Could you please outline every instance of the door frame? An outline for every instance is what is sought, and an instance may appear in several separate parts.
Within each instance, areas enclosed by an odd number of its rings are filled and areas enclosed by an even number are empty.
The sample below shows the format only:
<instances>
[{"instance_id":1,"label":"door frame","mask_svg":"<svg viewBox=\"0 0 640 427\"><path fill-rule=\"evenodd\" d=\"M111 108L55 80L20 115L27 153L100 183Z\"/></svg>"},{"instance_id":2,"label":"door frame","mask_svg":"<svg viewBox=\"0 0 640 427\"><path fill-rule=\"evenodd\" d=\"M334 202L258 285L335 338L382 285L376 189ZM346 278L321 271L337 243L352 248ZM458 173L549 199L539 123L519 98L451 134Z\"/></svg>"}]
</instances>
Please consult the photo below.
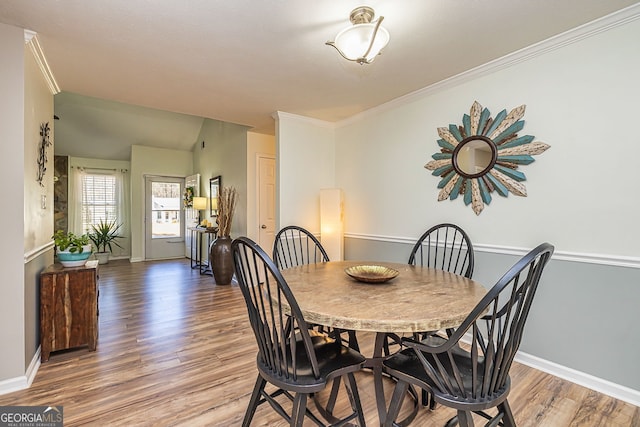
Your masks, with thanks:
<instances>
[{"instance_id":1,"label":"door frame","mask_svg":"<svg viewBox=\"0 0 640 427\"><path fill-rule=\"evenodd\" d=\"M185 176L177 176L153 174L145 174L143 177L143 198L144 202L143 204L144 208L142 212L143 222L142 245L142 250L143 260L148 261L161 259L163 258L148 258L147 237L147 233L149 225L147 222L147 215L149 207L150 197L148 197L147 190L148 182L152 182L155 178L159 181L165 179L171 180L180 184L181 193L180 198L181 198L184 191L185 181ZM186 234L184 229L185 217L184 210L180 204L180 223L181 237L183 241L186 239ZM180 247L184 248L184 242ZM182 256L184 256L184 250L182 252Z\"/></svg>"}]
</instances>

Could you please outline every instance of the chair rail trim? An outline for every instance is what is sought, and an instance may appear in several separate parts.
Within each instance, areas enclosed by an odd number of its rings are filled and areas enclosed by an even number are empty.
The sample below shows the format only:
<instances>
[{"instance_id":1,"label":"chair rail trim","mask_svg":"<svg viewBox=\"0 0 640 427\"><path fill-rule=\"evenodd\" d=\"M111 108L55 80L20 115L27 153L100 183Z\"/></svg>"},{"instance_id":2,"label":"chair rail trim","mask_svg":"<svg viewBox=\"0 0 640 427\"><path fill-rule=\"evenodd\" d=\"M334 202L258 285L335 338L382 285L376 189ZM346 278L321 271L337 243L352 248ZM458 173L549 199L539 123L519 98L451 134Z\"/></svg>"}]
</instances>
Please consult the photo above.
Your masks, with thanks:
<instances>
[{"instance_id":1,"label":"chair rail trim","mask_svg":"<svg viewBox=\"0 0 640 427\"><path fill-rule=\"evenodd\" d=\"M620 267L624 267L640 269L640 258L620 255L583 253L555 250L552 260L559 261L557 260ZM526 248L496 245L476 243L474 241L473 245L475 251L480 252L505 255L509 255L521 257L528 253L530 249ZM345 233L345 238L404 244L414 245L416 238L376 235L353 233Z\"/></svg>"}]
</instances>

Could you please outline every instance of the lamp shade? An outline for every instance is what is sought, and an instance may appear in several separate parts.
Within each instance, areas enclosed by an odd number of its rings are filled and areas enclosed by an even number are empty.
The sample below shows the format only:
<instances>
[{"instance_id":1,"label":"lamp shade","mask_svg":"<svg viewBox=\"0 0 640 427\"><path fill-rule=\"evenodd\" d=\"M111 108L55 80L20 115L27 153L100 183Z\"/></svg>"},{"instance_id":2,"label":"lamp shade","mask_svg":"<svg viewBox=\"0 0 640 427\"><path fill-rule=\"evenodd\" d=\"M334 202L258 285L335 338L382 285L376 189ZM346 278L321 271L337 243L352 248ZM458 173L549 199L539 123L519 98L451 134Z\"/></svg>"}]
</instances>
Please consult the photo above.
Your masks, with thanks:
<instances>
[{"instance_id":1,"label":"lamp shade","mask_svg":"<svg viewBox=\"0 0 640 427\"><path fill-rule=\"evenodd\" d=\"M335 48L343 58L361 64L370 64L388 43L390 38L389 33L381 24L384 18L383 16L373 22L375 12L371 7L365 6L360 6L351 11L350 17L350 21L353 25L339 32L336 36L333 42L326 42L326 44Z\"/></svg>"},{"instance_id":2,"label":"lamp shade","mask_svg":"<svg viewBox=\"0 0 640 427\"><path fill-rule=\"evenodd\" d=\"M205 210L207 207L207 198L203 197L194 197L193 200L193 209L198 210Z\"/></svg>"},{"instance_id":3,"label":"lamp shade","mask_svg":"<svg viewBox=\"0 0 640 427\"><path fill-rule=\"evenodd\" d=\"M344 232L343 209L343 191L338 188L320 189L320 211L321 233L321 242L331 260L338 261L344 259L344 241L343 236Z\"/></svg>"},{"instance_id":4,"label":"lamp shade","mask_svg":"<svg viewBox=\"0 0 640 427\"><path fill-rule=\"evenodd\" d=\"M356 61L363 58L367 61L358 61L368 63L372 62L379 53L389 43L389 33L384 27L379 26L376 34L376 24L372 23L359 24L346 28L337 34L334 43L337 49L342 52L343 55L347 60ZM372 45L371 41L375 34L375 38ZM367 54L370 45L372 47Z\"/></svg>"}]
</instances>

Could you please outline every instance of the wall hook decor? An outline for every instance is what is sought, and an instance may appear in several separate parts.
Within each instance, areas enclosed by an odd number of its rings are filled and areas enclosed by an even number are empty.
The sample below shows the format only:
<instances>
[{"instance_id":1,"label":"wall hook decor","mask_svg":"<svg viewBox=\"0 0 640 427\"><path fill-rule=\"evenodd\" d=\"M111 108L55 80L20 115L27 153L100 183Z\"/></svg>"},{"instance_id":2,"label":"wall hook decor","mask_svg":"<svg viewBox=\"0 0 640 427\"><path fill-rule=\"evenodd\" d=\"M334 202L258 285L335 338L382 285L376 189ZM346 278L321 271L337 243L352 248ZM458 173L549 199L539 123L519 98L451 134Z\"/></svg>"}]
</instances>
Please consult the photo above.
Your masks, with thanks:
<instances>
[{"instance_id":1,"label":"wall hook decor","mask_svg":"<svg viewBox=\"0 0 640 427\"><path fill-rule=\"evenodd\" d=\"M441 148L424 167L442 178L438 185L441 190L438 197L438 202L447 199L453 200L462 194L465 205L471 204L473 210L478 216L491 201L491 193L495 192L506 198L510 192L518 196L527 197L526 188L522 182L526 180L525 174L517 170L519 166L529 164L534 161L533 155L541 154L550 147L546 143L534 141L534 136L526 135L520 137L516 134L524 128L524 119L525 105L521 105L508 113L504 109L492 119L490 111L474 101L469 114L464 114L461 126L450 124L448 128L443 127L437 128L440 138L437 142Z\"/></svg>"},{"instance_id":2,"label":"wall hook decor","mask_svg":"<svg viewBox=\"0 0 640 427\"><path fill-rule=\"evenodd\" d=\"M43 181L46 170L47 156L47 148L51 145L50 136L50 130L49 123L47 122L40 125L40 137L39 150L37 162L38 167L37 176L37 181L41 187L44 187Z\"/></svg>"}]
</instances>

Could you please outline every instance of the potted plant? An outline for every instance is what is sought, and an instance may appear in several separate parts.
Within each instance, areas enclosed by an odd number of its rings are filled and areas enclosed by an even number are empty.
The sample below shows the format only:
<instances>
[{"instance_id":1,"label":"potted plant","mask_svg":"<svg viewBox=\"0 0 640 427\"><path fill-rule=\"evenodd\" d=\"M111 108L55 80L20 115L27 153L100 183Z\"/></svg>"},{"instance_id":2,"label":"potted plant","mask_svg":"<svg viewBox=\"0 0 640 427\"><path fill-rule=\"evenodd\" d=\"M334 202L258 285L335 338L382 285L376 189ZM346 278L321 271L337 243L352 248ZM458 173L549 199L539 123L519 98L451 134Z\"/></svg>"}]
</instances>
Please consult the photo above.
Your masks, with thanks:
<instances>
[{"instance_id":1,"label":"potted plant","mask_svg":"<svg viewBox=\"0 0 640 427\"><path fill-rule=\"evenodd\" d=\"M89 236L85 234L78 236L71 232L64 232L63 230L59 230L52 236L56 249L56 254L61 264L66 267L70 267L83 265L92 252L90 243Z\"/></svg>"},{"instance_id":2,"label":"potted plant","mask_svg":"<svg viewBox=\"0 0 640 427\"><path fill-rule=\"evenodd\" d=\"M230 235L231 225L235 209L237 193L236 189L232 187L223 187L218 198L218 213L217 217L218 229L218 238L213 241L210 247L210 263L216 284L221 285L225 285L230 284L233 277L234 265L231 250L231 239Z\"/></svg>"},{"instance_id":3,"label":"potted plant","mask_svg":"<svg viewBox=\"0 0 640 427\"><path fill-rule=\"evenodd\" d=\"M98 224L92 224L92 231L88 236L95 246L97 251L95 254L100 264L106 264L109 260L109 255L112 250L112 245L122 248L122 246L115 240L124 237L118 234L123 224L118 224L116 220L110 221L105 221L101 219Z\"/></svg>"}]
</instances>

